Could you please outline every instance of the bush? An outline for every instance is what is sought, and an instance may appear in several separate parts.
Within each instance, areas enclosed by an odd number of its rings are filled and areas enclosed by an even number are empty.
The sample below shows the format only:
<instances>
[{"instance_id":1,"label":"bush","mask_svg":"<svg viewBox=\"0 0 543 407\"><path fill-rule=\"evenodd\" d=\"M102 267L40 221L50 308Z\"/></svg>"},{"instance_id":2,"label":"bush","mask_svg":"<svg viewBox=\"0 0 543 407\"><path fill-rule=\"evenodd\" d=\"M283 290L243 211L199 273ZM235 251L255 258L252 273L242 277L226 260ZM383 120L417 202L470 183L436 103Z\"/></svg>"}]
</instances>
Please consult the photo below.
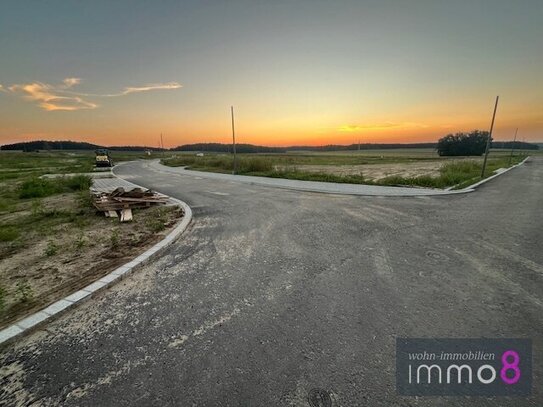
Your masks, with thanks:
<instances>
[{"instance_id":1,"label":"bush","mask_svg":"<svg viewBox=\"0 0 543 407\"><path fill-rule=\"evenodd\" d=\"M488 136L489 138L489 133L485 131L474 130L470 133L462 133L450 134L442 138L438 142L437 149L439 156L480 156L485 152Z\"/></svg>"}]
</instances>

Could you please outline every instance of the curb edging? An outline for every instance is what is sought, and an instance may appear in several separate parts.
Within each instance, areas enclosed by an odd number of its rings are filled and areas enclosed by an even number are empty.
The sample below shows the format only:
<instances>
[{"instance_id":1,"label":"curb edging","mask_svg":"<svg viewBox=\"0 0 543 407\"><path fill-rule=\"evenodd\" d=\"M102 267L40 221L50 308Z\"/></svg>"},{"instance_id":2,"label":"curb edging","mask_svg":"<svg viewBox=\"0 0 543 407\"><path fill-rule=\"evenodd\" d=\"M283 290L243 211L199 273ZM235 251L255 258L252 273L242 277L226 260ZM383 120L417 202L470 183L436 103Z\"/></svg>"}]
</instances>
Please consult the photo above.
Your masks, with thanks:
<instances>
[{"instance_id":1,"label":"curb edging","mask_svg":"<svg viewBox=\"0 0 543 407\"><path fill-rule=\"evenodd\" d=\"M115 283L123 279L130 274L137 268L148 263L152 259L156 257L186 230L192 219L192 210L186 203L170 196L169 200L174 202L184 210L183 220L162 240L129 262L117 268L94 282L79 290L16 322L8 326L0 331L0 347L4 346L15 339L24 335L57 318L67 311L84 302L103 289L110 287Z\"/></svg>"}]
</instances>

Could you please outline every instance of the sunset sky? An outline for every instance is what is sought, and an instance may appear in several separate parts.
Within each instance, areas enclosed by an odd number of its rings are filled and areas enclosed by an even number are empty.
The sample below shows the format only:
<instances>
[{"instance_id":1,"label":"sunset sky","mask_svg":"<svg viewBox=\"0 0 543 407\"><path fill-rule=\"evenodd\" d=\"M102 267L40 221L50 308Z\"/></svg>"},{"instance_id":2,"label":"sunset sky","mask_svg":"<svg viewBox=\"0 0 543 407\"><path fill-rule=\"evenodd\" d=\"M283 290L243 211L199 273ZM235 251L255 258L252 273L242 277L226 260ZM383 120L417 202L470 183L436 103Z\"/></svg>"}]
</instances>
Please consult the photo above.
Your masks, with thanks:
<instances>
[{"instance_id":1,"label":"sunset sky","mask_svg":"<svg viewBox=\"0 0 543 407\"><path fill-rule=\"evenodd\" d=\"M235 106L238 142L266 145L294 145L349 144L357 142L431 142L450 132L489 128L495 96L500 95L494 138L501 140L512 139L515 127L519 127L519 139L543 142L543 1L456 0L288 1L5 1L0 2L0 144L37 139L87 141L107 145L157 145L162 132L167 147L196 142L230 142L230 104Z\"/></svg>"}]
</instances>

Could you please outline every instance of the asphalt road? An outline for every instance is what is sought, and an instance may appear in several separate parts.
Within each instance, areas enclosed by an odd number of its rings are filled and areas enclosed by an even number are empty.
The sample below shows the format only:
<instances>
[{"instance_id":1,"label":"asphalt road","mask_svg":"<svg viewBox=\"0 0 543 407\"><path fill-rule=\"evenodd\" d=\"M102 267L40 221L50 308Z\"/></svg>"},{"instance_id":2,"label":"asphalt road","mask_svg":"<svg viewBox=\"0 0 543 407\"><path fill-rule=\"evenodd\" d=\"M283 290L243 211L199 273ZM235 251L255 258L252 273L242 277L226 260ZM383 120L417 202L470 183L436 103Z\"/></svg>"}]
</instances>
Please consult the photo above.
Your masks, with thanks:
<instances>
[{"instance_id":1,"label":"asphalt road","mask_svg":"<svg viewBox=\"0 0 543 407\"><path fill-rule=\"evenodd\" d=\"M543 159L534 159L479 188L476 193L439 197L387 198L342 196L302 192L157 172L141 162L123 165L115 172L131 181L184 200L194 209L194 221L184 235L158 260L44 328L1 351L0 402L4 405L124 406L308 406L307 393L316 387L330 392L335 406L543 406L543 249ZM525 337L533 339L534 386L531 398L401 397L395 393L395 338L399 337Z\"/></svg>"}]
</instances>

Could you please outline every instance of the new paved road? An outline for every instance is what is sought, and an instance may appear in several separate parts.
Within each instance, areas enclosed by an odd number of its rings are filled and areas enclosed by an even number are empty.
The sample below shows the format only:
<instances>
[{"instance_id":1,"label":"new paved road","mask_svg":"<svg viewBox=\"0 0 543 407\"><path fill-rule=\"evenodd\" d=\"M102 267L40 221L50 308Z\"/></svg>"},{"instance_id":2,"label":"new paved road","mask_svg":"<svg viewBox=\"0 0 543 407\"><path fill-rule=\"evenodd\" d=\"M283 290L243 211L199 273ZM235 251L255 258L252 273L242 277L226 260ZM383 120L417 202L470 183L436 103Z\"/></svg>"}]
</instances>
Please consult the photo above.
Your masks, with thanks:
<instances>
[{"instance_id":1,"label":"new paved road","mask_svg":"<svg viewBox=\"0 0 543 407\"><path fill-rule=\"evenodd\" d=\"M307 395L312 388L326 389L337 406L541 406L543 399L542 381L543 293L543 159L534 159L481 187L474 193L449 196L400 198L358 197L302 192L168 173L142 162L124 164L115 171L123 178L184 200L194 209L194 221L185 234L158 260L41 330L4 349L0 357L0 403L7 405L128 406L308 406ZM399 337L529 337L534 341L534 386L531 398L477 398L399 397L395 389L395 338Z\"/></svg>"}]
</instances>

